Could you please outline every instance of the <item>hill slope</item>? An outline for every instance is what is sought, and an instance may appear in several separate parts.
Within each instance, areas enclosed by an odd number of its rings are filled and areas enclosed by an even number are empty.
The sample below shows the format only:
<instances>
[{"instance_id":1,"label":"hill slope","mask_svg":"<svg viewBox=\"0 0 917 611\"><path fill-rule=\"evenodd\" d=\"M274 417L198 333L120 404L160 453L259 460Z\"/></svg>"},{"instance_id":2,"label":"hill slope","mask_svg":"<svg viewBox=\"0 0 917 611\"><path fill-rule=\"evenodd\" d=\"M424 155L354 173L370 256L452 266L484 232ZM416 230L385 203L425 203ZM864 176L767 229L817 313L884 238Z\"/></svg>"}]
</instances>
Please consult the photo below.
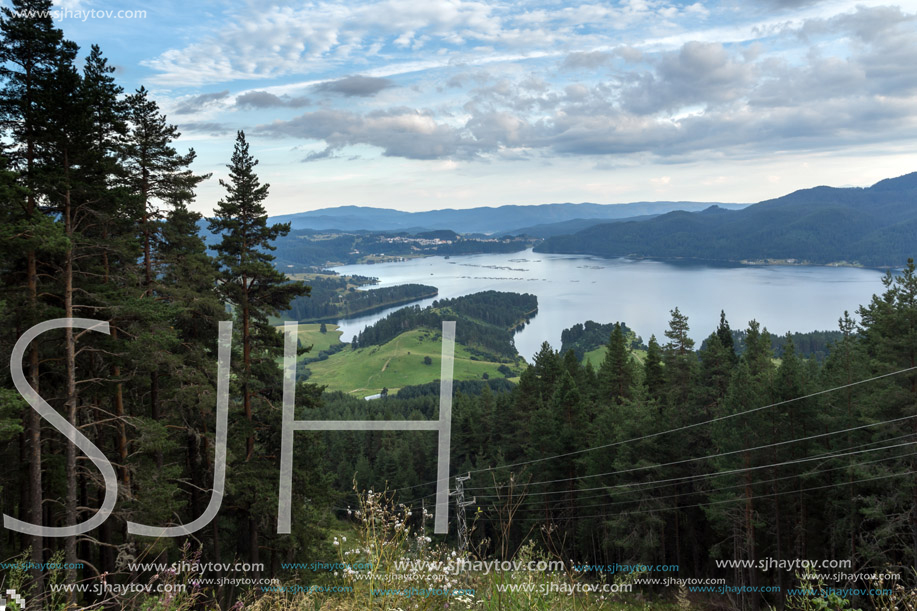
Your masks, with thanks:
<instances>
[{"instance_id":1,"label":"hill slope","mask_svg":"<svg viewBox=\"0 0 917 611\"><path fill-rule=\"evenodd\" d=\"M571 235L549 238L534 250L541 252L597 255L606 257L627 256L757 262L771 260L784 260L820 264L848 262L869 266L898 266L917 253L917 172L894 179L884 180L868 188L841 188L819 187L797 191L780 198L764 201L740 210L727 210L714 206L698 213L677 211L643 221L596 225Z\"/></svg>"},{"instance_id":2,"label":"hill slope","mask_svg":"<svg viewBox=\"0 0 917 611\"><path fill-rule=\"evenodd\" d=\"M403 387L420 385L440 379L442 334L424 327L400 334L382 345L362 348L355 350L345 349L332 355L328 359L307 364L310 382L326 386L331 391L339 390L362 398L381 393L384 387L393 393ZM502 379L509 368L511 375L516 375L523 366L521 362L509 363L500 362L496 357L489 359L457 342L454 357L454 380Z\"/></svg>"},{"instance_id":3,"label":"hill slope","mask_svg":"<svg viewBox=\"0 0 917 611\"><path fill-rule=\"evenodd\" d=\"M513 330L537 311L537 299L534 295L492 291L486 291L452 299L437 300L429 307L421 309L417 306L402 308L359 333L348 349L339 350L324 359L307 363L310 381L359 396L368 396L380 393L383 388L393 391L402 387L421 385L439 379L442 341L441 332L442 320L456 321L456 341L454 380L477 380L513 378L526 366L512 343Z\"/></svg>"}]
</instances>

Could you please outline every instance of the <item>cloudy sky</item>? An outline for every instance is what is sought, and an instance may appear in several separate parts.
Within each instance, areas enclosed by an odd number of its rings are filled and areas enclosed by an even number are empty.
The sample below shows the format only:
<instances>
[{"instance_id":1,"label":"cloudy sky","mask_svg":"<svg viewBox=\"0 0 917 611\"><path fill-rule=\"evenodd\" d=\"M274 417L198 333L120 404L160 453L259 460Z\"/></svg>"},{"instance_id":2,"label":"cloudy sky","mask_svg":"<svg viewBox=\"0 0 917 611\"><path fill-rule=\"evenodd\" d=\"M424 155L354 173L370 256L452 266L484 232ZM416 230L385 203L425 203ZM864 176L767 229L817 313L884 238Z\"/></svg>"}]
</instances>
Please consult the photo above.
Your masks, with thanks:
<instances>
[{"instance_id":1,"label":"cloudy sky","mask_svg":"<svg viewBox=\"0 0 917 611\"><path fill-rule=\"evenodd\" d=\"M244 129L270 188L269 212L277 214L350 204L414 210L487 205L590 201L600 203L658 200L752 202L818 184L865 186L884 178L917 170L917 0L638 0L598 1L396 0L331 2L319 0L272 4L211 0L157 1L61 0L58 26L85 49L98 42L129 90L145 85L181 132L180 148L194 147L199 155L197 170L215 175L199 192L197 208L208 212L222 193L216 179L224 175L237 129ZM74 11L147 11L144 19L88 18Z\"/></svg>"}]
</instances>

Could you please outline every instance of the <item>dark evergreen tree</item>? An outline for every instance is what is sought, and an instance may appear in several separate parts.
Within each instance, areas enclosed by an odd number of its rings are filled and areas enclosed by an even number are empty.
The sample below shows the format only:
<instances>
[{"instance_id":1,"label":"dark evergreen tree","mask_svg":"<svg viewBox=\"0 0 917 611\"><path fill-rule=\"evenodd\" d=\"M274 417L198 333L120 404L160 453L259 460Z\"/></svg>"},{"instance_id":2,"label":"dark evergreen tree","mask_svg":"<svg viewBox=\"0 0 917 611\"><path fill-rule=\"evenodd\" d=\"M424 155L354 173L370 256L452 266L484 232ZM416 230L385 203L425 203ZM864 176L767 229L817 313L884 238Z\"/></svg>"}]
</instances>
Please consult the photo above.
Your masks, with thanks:
<instances>
[{"instance_id":1,"label":"dark evergreen tree","mask_svg":"<svg viewBox=\"0 0 917 611\"><path fill-rule=\"evenodd\" d=\"M3 201L5 222L11 241L9 265L4 265L4 285L14 329L20 333L41 320L46 310L39 297L40 281L38 262L43 253L62 247L60 226L40 209L42 194L45 190L39 178L40 133L48 126L47 107L55 65L62 50L63 34L52 22L50 0L14 0L9 7L3 6L0 21L0 77L4 86L0 90L0 121L8 162L21 189L7 191ZM21 519L36 523L43 515L43 495L40 416L33 410L25 407L23 414L25 432L20 445L24 455L18 458L30 470L22 486ZM40 394L40 347L34 343L29 349L27 370L29 383ZM33 536L31 542L31 562L41 564L44 545L41 537ZM43 576L38 569L30 571L38 592L43 590Z\"/></svg>"},{"instance_id":2,"label":"dark evergreen tree","mask_svg":"<svg viewBox=\"0 0 917 611\"><path fill-rule=\"evenodd\" d=\"M628 343L621 325L615 324L607 345L605 357L597 373L599 383L600 397L606 401L619 403L632 397L635 378L634 366L628 347Z\"/></svg>"},{"instance_id":3,"label":"dark evergreen tree","mask_svg":"<svg viewBox=\"0 0 917 611\"><path fill-rule=\"evenodd\" d=\"M648 399L657 403L661 409L661 407L664 395L665 381L662 363L662 351L654 335L652 335L649 341L647 355L644 364L644 375L643 377Z\"/></svg>"},{"instance_id":4,"label":"dark evergreen tree","mask_svg":"<svg viewBox=\"0 0 917 611\"><path fill-rule=\"evenodd\" d=\"M220 201L209 224L210 231L221 236L221 241L214 247L219 265L219 291L223 299L233 307L241 328L242 359L238 374L241 390L246 442L242 455L246 464L255 456L256 438L260 437L264 445L270 443L275 434L266 429L270 394L276 394L278 369L275 363L276 349L281 345L280 334L268 323L268 317L288 308L292 299L309 292L304 283L288 281L272 264L272 241L289 231L289 224L268 225L264 201L267 197L269 185L261 183L255 172L257 161L251 154L244 133L240 131L237 135L228 181L219 181L228 192ZM260 455L255 462L239 469L248 471L249 482L243 494L247 525L239 525L249 530L248 553L251 562L258 562L259 526L255 513L268 504L273 490L266 487L267 477L261 473L266 463ZM266 448L262 446L260 453L267 454Z\"/></svg>"},{"instance_id":5,"label":"dark evergreen tree","mask_svg":"<svg viewBox=\"0 0 917 611\"><path fill-rule=\"evenodd\" d=\"M894 275L889 271L882 279L885 290L881 295L874 295L870 303L858 309L861 319L860 332L874 374L883 374L917 367L917 269L913 259L909 259L901 274ZM890 491L879 496L873 504L863 510L869 534L865 538L861 552L872 567L882 564L900 567L917 566L917 477L895 477ZM898 436L905 425L911 434L917 433L917 370L876 382L871 399L870 417L887 420L909 417L907 421L896 427L885 427L875 432L876 440ZM917 460L913 455L908 458L879 464L874 467L879 476L917 471Z\"/></svg>"}]
</instances>

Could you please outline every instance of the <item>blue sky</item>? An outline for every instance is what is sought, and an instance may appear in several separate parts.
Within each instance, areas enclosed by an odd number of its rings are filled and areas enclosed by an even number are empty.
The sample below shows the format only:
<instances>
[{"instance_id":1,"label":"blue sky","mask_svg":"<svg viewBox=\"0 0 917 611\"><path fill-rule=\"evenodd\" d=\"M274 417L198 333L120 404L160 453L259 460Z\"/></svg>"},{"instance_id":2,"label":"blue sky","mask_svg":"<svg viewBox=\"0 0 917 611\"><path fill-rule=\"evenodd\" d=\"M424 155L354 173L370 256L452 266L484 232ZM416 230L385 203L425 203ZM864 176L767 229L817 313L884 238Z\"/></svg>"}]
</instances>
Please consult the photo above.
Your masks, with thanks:
<instances>
[{"instance_id":1,"label":"blue sky","mask_svg":"<svg viewBox=\"0 0 917 611\"><path fill-rule=\"evenodd\" d=\"M753 202L818 184L863 186L917 169L917 0L773 0L701 2L659 0L583 1L398 0L261 4L254 2L61 0L58 26L84 49L98 42L128 91L144 84L182 134L178 148L194 147L199 156L196 170L215 174L199 191L196 208L208 213L223 192L216 180L224 176L237 129L244 129L270 188L269 213L279 214L339 205L372 205L406 210L583 201L602 203L663 200ZM144 18L81 17L76 11L147 11Z\"/></svg>"}]
</instances>

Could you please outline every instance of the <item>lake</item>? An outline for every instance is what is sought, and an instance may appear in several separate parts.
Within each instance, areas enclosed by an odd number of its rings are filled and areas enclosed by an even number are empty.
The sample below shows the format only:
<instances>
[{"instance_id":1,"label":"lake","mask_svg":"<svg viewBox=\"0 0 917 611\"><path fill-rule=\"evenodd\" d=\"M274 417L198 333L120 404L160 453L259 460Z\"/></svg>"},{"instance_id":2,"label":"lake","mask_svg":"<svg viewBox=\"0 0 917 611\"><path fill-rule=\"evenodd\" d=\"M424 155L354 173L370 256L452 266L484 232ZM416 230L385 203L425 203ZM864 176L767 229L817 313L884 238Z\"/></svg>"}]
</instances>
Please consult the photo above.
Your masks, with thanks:
<instances>
[{"instance_id":1,"label":"lake","mask_svg":"<svg viewBox=\"0 0 917 611\"><path fill-rule=\"evenodd\" d=\"M561 330L588 320L604 323L623 321L647 342L652 333L663 344L671 310L677 307L690 318L691 335L698 344L716 328L723 309L732 329L744 329L753 318L774 334L837 329L837 321L847 309L853 316L859 305L867 303L873 294L882 292L881 273L875 270L838 267L790 266L740 266L678 263L535 253L529 250L515 253L421 258L398 262L339 266L334 269L339 273L378 277L381 287L415 282L438 287L438 298L451 298L485 290L496 290L536 294L539 312L515 337L516 348L529 362L544 340L559 350ZM344 332L341 340L348 341L358 332L398 307L338 322ZM433 298L415 302L422 307L432 303Z\"/></svg>"}]
</instances>

